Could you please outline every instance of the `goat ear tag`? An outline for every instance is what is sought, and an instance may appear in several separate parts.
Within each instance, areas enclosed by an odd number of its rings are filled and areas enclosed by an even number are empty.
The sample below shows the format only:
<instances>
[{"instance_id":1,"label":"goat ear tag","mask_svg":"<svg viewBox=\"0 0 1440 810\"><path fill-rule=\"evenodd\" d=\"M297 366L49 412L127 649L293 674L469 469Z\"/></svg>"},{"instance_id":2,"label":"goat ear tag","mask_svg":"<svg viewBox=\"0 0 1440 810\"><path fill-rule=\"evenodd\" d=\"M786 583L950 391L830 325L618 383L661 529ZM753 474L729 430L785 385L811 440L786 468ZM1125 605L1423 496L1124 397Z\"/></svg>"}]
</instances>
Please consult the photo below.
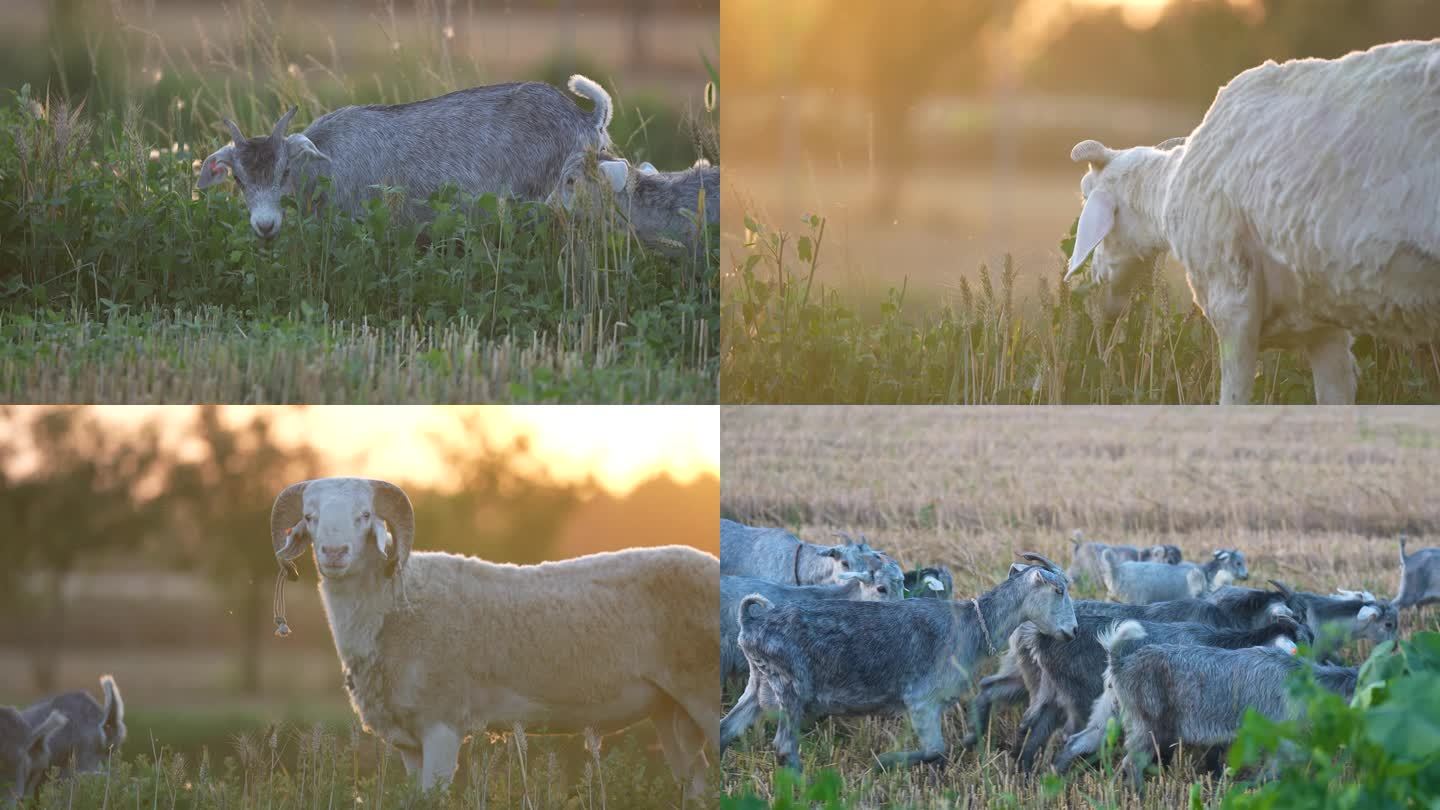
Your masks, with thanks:
<instances>
[{"instance_id":1,"label":"goat ear tag","mask_svg":"<svg viewBox=\"0 0 1440 810\"><path fill-rule=\"evenodd\" d=\"M1116 204L1111 194L1106 189L1097 189L1086 198L1078 223L1075 242L1065 278L1067 279L1076 272L1114 226Z\"/></svg>"},{"instance_id":2,"label":"goat ear tag","mask_svg":"<svg viewBox=\"0 0 1440 810\"><path fill-rule=\"evenodd\" d=\"M657 174L658 172L655 166L647 161L642 163L637 167L640 172L644 174Z\"/></svg>"}]
</instances>

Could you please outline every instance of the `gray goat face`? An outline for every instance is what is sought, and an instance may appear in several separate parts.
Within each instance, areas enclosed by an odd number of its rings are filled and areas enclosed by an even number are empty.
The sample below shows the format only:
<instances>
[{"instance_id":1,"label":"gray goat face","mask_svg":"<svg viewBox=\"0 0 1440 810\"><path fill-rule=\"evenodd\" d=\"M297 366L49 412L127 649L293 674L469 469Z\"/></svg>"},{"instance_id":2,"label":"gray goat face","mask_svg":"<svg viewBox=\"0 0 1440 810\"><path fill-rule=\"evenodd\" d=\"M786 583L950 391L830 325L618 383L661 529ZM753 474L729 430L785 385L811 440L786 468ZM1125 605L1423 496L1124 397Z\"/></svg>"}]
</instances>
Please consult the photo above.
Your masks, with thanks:
<instances>
[{"instance_id":1,"label":"gray goat face","mask_svg":"<svg viewBox=\"0 0 1440 810\"><path fill-rule=\"evenodd\" d=\"M1398 630L1398 611L1392 604L1381 602L1364 605L1358 612L1354 620L1353 638L1365 639L1378 643L1396 638Z\"/></svg>"},{"instance_id":2,"label":"gray goat face","mask_svg":"<svg viewBox=\"0 0 1440 810\"><path fill-rule=\"evenodd\" d=\"M1021 578L1026 588L1020 609L1020 615L1033 623L1041 633L1069 640L1074 638L1078 628L1078 624L1073 604L1068 592L1068 584L1064 576L1036 565L1017 568L1012 565L1011 576Z\"/></svg>"},{"instance_id":3,"label":"gray goat face","mask_svg":"<svg viewBox=\"0 0 1440 810\"><path fill-rule=\"evenodd\" d=\"M281 198L294 190L293 170L306 158L328 159L305 134L284 135L297 109L293 106L279 121L270 136L246 138L232 121L225 119L225 124L233 136L233 142L207 157L201 166L197 188L204 189L219 181L228 173L233 175L243 194L250 212L250 222L253 232L267 240L278 234L282 221Z\"/></svg>"},{"instance_id":4,"label":"gray goat face","mask_svg":"<svg viewBox=\"0 0 1440 810\"><path fill-rule=\"evenodd\" d=\"M50 764L50 741L66 723L65 717L53 711L40 726L32 729L14 708L0 708L0 806L17 804L34 791Z\"/></svg>"},{"instance_id":5,"label":"gray goat face","mask_svg":"<svg viewBox=\"0 0 1440 810\"><path fill-rule=\"evenodd\" d=\"M1222 576L1227 575L1234 580L1248 580L1248 570L1243 555L1240 551L1232 549L1221 549L1214 552L1214 557L1222 563L1221 572ZM1217 577L1217 583L1221 585L1228 584Z\"/></svg>"},{"instance_id":6,"label":"gray goat face","mask_svg":"<svg viewBox=\"0 0 1440 810\"><path fill-rule=\"evenodd\" d=\"M377 569L395 553L394 543L383 521L375 510L373 489L368 482L356 479L322 479L309 483L303 494L304 512L300 520L289 532L291 541L297 549L302 543L312 543L317 570L327 579L341 579L355 574Z\"/></svg>"}]
</instances>

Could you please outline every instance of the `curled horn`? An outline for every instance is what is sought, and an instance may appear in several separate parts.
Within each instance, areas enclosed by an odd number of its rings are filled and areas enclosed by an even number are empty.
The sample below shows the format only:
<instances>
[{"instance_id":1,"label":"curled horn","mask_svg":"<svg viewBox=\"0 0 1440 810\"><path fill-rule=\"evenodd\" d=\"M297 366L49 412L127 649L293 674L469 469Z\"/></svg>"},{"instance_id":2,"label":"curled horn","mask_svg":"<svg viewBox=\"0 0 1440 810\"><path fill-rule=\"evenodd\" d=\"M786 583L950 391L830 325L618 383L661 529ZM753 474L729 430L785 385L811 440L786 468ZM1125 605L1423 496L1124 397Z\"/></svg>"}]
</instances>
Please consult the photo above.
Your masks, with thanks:
<instances>
[{"instance_id":1,"label":"curled horn","mask_svg":"<svg viewBox=\"0 0 1440 810\"><path fill-rule=\"evenodd\" d=\"M298 110L298 106L293 106L280 118L271 134L271 138L275 140L280 140L284 138L291 121Z\"/></svg>"},{"instance_id":2,"label":"curled horn","mask_svg":"<svg viewBox=\"0 0 1440 810\"><path fill-rule=\"evenodd\" d=\"M290 485L278 495L272 507L270 527L272 538L272 545L278 564L289 567L292 580L299 578L291 561L303 552L309 538L291 531L303 517L303 493L309 481Z\"/></svg>"},{"instance_id":3,"label":"curled horn","mask_svg":"<svg viewBox=\"0 0 1440 810\"><path fill-rule=\"evenodd\" d=\"M224 118L223 122L230 132L234 143L241 144L245 142L246 138L236 124L230 118Z\"/></svg>"},{"instance_id":4,"label":"curled horn","mask_svg":"<svg viewBox=\"0 0 1440 810\"><path fill-rule=\"evenodd\" d=\"M395 544L391 557L386 567L386 576L392 576L398 571L403 569L412 548L414 537L414 513L411 501L403 490L395 485L385 481L372 480L374 504L377 515L389 524Z\"/></svg>"},{"instance_id":5,"label":"curled horn","mask_svg":"<svg viewBox=\"0 0 1440 810\"><path fill-rule=\"evenodd\" d=\"M275 581L272 605L272 612L276 627L275 635L286 638L291 632L285 617L284 583L287 578L293 581L299 579L298 570L292 560L301 554L309 543L309 535L295 530L303 516L303 493L309 481L290 485L278 495L272 507L271 522L272 545L279 568Z\"/></svg>"}]
</instances>

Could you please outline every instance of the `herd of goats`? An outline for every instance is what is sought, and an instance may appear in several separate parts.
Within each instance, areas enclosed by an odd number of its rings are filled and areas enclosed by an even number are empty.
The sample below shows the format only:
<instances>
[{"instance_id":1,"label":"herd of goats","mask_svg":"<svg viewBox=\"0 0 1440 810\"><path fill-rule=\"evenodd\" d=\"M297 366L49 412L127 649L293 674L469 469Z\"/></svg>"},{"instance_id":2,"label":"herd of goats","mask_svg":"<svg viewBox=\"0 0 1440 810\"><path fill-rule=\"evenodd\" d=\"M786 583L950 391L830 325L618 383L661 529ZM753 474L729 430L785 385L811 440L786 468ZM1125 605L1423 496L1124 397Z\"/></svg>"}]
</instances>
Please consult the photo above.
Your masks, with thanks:
<instances>
[{"instance_id":1,"label":"herd of goats","mask_svg":"<svg viewBox=\"0 0 1440 810\"><path fill-rule=\"evenodd\" d=\"M1033 772L1057 730L1066 736L1051 764L1058 773L1100 753L1109 719L1117 714L1125 737L1122 771L1139 790L1154 751L1168 758L1183 747L1203 753L1203 766L1218 773L1248 707L1274 720L1296 716L1286 682L1300 667L1310 667L1318 684L1348 697L1354 690L1359 669L1339 659L1339 650L1350 640L1382 641L1397 638L1399 610L1440 601L1440 547L1408 552L1400 538L1401 588L1392 602L1362 591L1310 594L1271 579L1269 590L1233 585L1249 576L1242 551L1222 548L1202 563L1186 562L1176 546L1137 547L1086 542L1077 531L1068 572L1039 554L1023 553L1002 582L976 598L955 598L950 572L942 567L903 572L898 562L861 539L828 546L804 542L786 531L721 520L721 683L747 675L744 691L721 722L721 751L758 720L763 709L779 717L774 744L778 765L800 769L799 731L804 720L833 715L908 714L920 748L876 755L879 768L945 760L942 714L969 691L980 664L1004 650L997 672L980 680L962 746L973 748L988 736L988 719L993 708L1028 701L1012 747L1022 771ZM1069 585L1075 580L1102 584L1113 601L1073 599ZM1301 643L1313 647L1314 662L1294 655Z\"/></svg>"}]
</instances>

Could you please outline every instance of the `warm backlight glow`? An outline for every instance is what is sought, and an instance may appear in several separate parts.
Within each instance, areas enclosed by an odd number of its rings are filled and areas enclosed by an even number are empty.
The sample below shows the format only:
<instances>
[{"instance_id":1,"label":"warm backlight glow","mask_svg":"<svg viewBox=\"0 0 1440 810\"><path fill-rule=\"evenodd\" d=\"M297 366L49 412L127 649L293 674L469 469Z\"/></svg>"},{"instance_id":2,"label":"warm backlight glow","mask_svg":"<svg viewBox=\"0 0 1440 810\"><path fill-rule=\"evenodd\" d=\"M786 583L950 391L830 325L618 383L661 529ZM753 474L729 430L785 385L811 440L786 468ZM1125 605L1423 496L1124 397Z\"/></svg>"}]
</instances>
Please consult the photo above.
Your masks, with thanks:
<instances>
[{"instance_id":1,"label":"warm backlight glow","mask_svg":"<svg viewBox=\"0 0 1440 810\"><path fill-rule=\"evenodd\" d=\"M243 424L262 412L274 420L276 433L285 441L308 441L326 459L326 474L367 476L444 487L449 476L443 453L443 444L472 445L483 433L495 447L507 445L518 435L528 436L534 460L559 480L582 480L589 475L613 494L623 495L648 478L664 473L684 483L704 474L719 475L719 419L717 406L308 406L221 406L225 418ZM182 450L197 413L193 406L94 406L93 411L108 422L131 429L152 421Z\"/></svg>"}]
</instances>

